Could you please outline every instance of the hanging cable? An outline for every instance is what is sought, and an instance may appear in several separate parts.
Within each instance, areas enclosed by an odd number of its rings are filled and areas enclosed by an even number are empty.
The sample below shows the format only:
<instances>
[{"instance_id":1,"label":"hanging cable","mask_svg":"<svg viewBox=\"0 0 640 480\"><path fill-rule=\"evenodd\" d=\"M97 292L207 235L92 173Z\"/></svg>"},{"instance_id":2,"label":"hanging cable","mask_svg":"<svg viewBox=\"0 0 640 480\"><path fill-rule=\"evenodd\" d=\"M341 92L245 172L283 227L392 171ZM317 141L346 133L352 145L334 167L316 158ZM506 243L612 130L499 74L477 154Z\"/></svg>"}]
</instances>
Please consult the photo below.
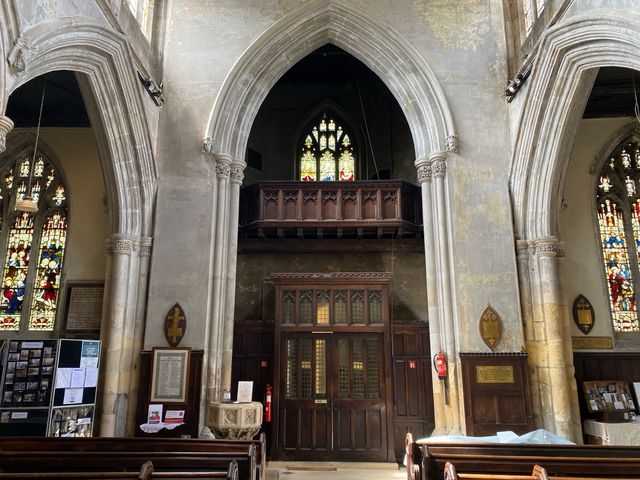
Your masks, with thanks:
<instances>
[{"instance_id":1,"label":"hanging cable","mask_svg":"<svg viewBox=\"0 0 640 480\"><path fill-rule=\"evenodd\" d=\"M634 101L635 99L634 108L634 112L637 120L640 125L640 108L638 100L636 88L635 83L635 79L633 75L632 76L632 80L634 95Z\"/></svg>"},{"instance_id":2,"label":"hanging cable","mask_svg":"<svg viewBox=\"0 0 640 480\"><path fill-rule=\"evenodd\" d=\"M364 107L358 79L356 79L356 86L360 103L364 125L368 143L370 149L375 170L377 179L380 180L378 169L372 144Z\"/></svg>"}]
</instances>

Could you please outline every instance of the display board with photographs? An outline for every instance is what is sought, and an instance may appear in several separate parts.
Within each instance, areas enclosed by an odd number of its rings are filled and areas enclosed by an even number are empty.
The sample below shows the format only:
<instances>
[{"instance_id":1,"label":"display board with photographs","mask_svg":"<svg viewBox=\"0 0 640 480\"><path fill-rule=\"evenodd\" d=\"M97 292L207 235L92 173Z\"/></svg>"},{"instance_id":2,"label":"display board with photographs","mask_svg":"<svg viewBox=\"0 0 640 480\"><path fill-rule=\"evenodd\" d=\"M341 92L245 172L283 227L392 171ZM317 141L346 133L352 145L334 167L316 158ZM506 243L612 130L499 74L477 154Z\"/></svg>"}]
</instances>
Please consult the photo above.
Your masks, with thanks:
<instances>
[{"instance_id":1,"label":"display board with photographs","mask_svg":"<svg viewBox=\"0 0 640 480\"><path fill-rule=\"evenodd\" d=\"M79 340L61 339L60 343L58 361L56 372L53 399L53 406L87 405L95 403L98 378L100 351L100 340Z\"/></svg>"},{"instance_id":2,"label":"display board with photographs","mask_svg":"<svg viewBox=\"0 0 640 480\"><path fill-rule=\"evenodd\" d=\"M631 420L630 412L635 412L636 408L631 391L627 382L621 381L589 381L583 383L583 390L588 411L593 414L603 417L604 420L616 418L620 420ZM617 413L618 415L611 415Z\"/></svg>"},{"instance_id":3,"label":"display board with photographs","mask_svg":"<svg viewBox=\"0 0 640 480\"><path fill-rule=\"evenodd\" d=\"M49 436L58 437L92 437L94 410L94 405L88 405L86 406L53 408L51 418L49 429Z\"/></svg>"},{"instance_id":4,"label":"display board with photographs","mask_svg":"<svg viewBox=\"0 0 640 480\"><path fill-rule=\"evenodd\" d=\"M10 340L8 344L8 351L6 357L4 380L2 386L2 395L0 399L0 407L7 408L48 407L52 390L57 346L57 340L31 341Z\"/></svg>"}]
</instances>

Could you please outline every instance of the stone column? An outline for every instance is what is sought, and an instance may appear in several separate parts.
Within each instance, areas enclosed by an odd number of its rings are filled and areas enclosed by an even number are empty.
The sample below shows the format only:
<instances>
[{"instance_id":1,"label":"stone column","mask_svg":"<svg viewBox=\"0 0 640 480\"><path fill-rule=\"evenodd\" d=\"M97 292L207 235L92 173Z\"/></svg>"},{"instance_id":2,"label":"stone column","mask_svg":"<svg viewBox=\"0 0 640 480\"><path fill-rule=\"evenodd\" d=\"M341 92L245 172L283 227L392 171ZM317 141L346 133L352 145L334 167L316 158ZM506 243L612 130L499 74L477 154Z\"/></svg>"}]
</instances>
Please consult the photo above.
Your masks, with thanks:
<instances>
[{"instance_id":1,"label":"stone column","mask_svg":"<svg viewBox=\"0 0 640 480\"><path fill-rule=\"evenodd\" d=\"M129 274L131 258L133 251L133 239L127 235L114 234L107 242L107 251L111 258L110 295L110 301L105 305L107 309L102 331L105 366L102 370L104 374L103 387L102 414L100 430L100 436L114 436L126 426L126 415L127 403L126 392L120 391L120 380L121 360L123 355L131 352L125 352L126 326L126 317L129 295Z\"/></svg>"},{"instance_id":2,"label":"stone column","mask_svg":"<svg viewBox=\"0 0 640 480\"><path fill-rule=\"evenodd\" d=\"M13 121L8 117L0 114L0 154L6 150L6 138L9 132L13 129L14 125Z\"/></svg>"},{"instance_id":3,"label":"stone column","mask_svg":"<svg viewBox=\"0 0 640 480\"><path fill-rule=\"evenodd\" d=\"M539 404L542 411L538 413L543 423L543 427L571 440L579 440L575 437L576 427L579 422L579 412L574 409L575 402L571 397L576 395L575 380L570 376L566 356L567 343L571 342L568 325L565 325L566 316L562 310L562 289L559 275L558 256L558 243L556 237L541 237L529 243L529 249L534 254L529 267L532 303L533 325L525 329L526 335L534 335L526 341L529 354L530 370L534 370L540 386L540 399Z\"/></svg>"},{"instance_id":4,"label":"stone column","mask_svg":"<svg viewBox=\"0 0 640 480\"><path fill-rule=\"evenodd\" d=\"M228 191L232 159L228 155L218 154L215 157L216 162L217 194L215 223L214 228L214 256L211 313L209 320L209 333L206 356L207 360L207 391L206 395L207 405L221 399L222 385L221 381L224 320L224 297L226 290L224 283L224 277L226 262L228 234Z\"/></svg>"},{"instance_id":5,"label":"stone column","mask_svg":"<svg viewBox=\"0 0 640 480\"><path fill-rule=\"evenodd\" d=\"M435 251L433 225L432 190L432 172L431 159L423 158L416 161L417 175L421 188L424 237L425 261L426 281L430 343L430 348L432 356L443 349L442 332L438 307ZM434 410L434 418L435 428L431 435L443 435L447 433L445 414L446 408L443 383L438 377L434 369L431 369L431 375L433 388Z\"/></svg>"},{"instance_id":6,"label":"stone column","mask_svg":"<svg viewBox=\"0 0 640 480\"><path fill-rule=\"evenodd\" d=\"M144 237L140 239L137 251L139 260L137 280L137 298L133 330L132 355L132 361L129 388L129 405L127 417L127 423L126 434L132 436L135 432L137 427L136 414L138 394L140 366L140 356L143 346L147 300L147 294L152 238L148 237Z\"/></svg>"},{"instance_id":7,"label":"stone column","mask_svg":"<svg viewBox=\"0 0 640 480\"><path fill-rule=\"evenodd\" d=\"M449 401L445 410L448 433L453 434L458 434L462 432L460 414L462 397L460 393L460 382L457 358L457 350L455 338L456 332L453 313L451 290L453 288L450 265L450 259L448 215L448 209L445 178L446 172L446 152L438 152L430 156L433 180L433 206L434 238L436 258L436 273L439 309L439 315L441 320L444 348L447 357L448 377L444 382L448 382Z\"/></svg>"},{"instance_id":8,"label":"stone column","mask_svg":"<svg viewBox=\"0 0 640 480\"><path fill-rule=\"evenodd\" d=\"M235 161L231 163L228 220L227 260L225 304L222 361L222 388L231 390L232 358L235 302L236 276L238 241L239 212L240 202L240 189L244 176L243 171L246 166L245 162Z\"/></svg>"}]
</instances>

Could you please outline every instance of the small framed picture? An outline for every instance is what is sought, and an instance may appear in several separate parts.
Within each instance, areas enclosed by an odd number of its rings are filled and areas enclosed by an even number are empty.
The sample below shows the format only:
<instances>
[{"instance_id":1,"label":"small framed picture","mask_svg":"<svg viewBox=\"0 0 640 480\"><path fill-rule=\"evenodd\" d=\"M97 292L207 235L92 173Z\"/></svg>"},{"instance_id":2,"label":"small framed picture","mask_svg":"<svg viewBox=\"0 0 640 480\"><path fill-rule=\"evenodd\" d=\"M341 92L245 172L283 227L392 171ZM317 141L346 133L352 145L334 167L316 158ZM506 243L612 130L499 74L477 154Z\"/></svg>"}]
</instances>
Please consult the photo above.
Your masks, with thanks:
<instances>
[{"instance_id":1,"label":"small framed picture","mask_svg":"<svg viewBox=\"0 0 640 480\"><path fill-rule=\"evenodd\" d=\"M26 382L16 382L14 385L14 391L20 391L25 389L26 387Z\"/></svg>"},{"instance_id":2,"label":"small framed picture","mask_svg":"<svg viewBox=\"0 0 640 480\"><path fill-rule=\"evenodd\" d=\"M152 370L150 403L170 403L183 404L187 403L187 391L190 355L191 348L154 348L152 355Z\"/></svg>"},{"instance_id":3,"label":"small framed picture","mask_svg":"<svg viewBox=\"0 0 640 480\"><path fill-rule=\"evenodd\" d=\"M20 360L28 360L29 356L29 350L21 350L20 353Z\"/></svg>"},{"instance_id":4,"label":"small framed picture","mask_svg":"<svg viewBox=\"0 0 640 480\"><path fill-rule=\"evenodd\" d=\"M36 393L34 392L26 392L28 393L24 393L23 400L21 401L26 402L34 402L36 399Z\"/></svg>"},{"instance_id":5,"label":"small framed picture","mask_svg":"<svg viewBox=\"0 0 640 480\"><path fill-rule=\"evenodd\" d=\"M30 376L39 376L40 372L40 368L38 367L31 367L33 368L28 368L28 372L27 375Z\"/></svg>"},{"instance_id":6,"label":"small framed picture","mask_svg":"<svg viewBox=\"0 0 640 480\"><path fill-rule=\"evenodd\" d=\"M29 367L40 366L41 360L41 358L30 358L28 362Z\"/></svg>"},{"instance_id":7,"label":"small framed picture","mask_svg":"<svg viewBox=\"0 0 640 480\"><path fill-rule=\"evenodd\" d=\"M16 368L16 363L14 362L8 362L7 365L7 372L14 372Z\"/></svg>"},{"instance_id":8,"label":"small framed picture","mask_svg":"<svg viewBox=\"0 0 640 480\"><path fill-rule=\"evenodd\" d=\"M28 366L28 362L26 361L19 361L18 363L17 361L16 368L19 369L26 369Z\"/></svg>"},{"instance_id":9,"label":"small framed picture","mask_svg":"<svg viewBox=\"0 0 640 480\"><path fill-rule=\"evenodd\" d=\"M51 366L43 366L41 369L41 374L44 375L51 375L53 371L53 367Z\"/></svg>"},{"instance_id":10,"label":"small framed picture","mask_svg":"<svg viewBox=\"0 0 640 480\"><path fill-rule=\"evenodd\" d=\"M27 382L27 386L26 390L30 391L34 391L38 389L39 382L35 381L37 382Z\"/></svg>"},{"instance_id":11,"label":"small framed picture","mask_svg":"<svg viewBox=\"0 0 640 480\"><path fill-rule=\"evenodd\" d=\"M42 350L40 349L31 349L33 350L29 350L29 357L32 358L37 357L41 357Z\"/></svg>"},{"instance_id":12,"label":"small framed picture","mask_svg":"<svg viewBox=\"0 0 640 480\"><path fill-rule=\"evenodd\" d=\"M27 370L25 369L21 369L19 370L15 370L15 378L22 378L27 376Z\"/></svg>"},{"instance_id":13,"label":"small framed picture","mask_svg":"<svg viewBox=\"0 0 640 480\"><path fill-rule=\"evenodd\" d=\"M44 357L42 360L42 365L45 366L53 366L54 362L54 358L52 357Z\"/></svg>"},{"instance_id":14,"label":"small framed picture","mask_svg":"<svg viewBox=\"0 0 640 480\"><path fill-rule=\"evenodd\" d=\"M16 341L11 341L10 344L9 348L9 352L18 352L19 343Z\"/></svg>"},{"instance_id":15,"label":"small framed picture","mask_svg":"<svg viewBox=\"0 0 640 480\"><path fill-rule=\"evenodd\" d=\"M52 355L52 347L45 347L43 350L43 356L46 357L51 357Z\"/></svg>"},{"instance_id":16,"label":"small framed picture","mask_svg":"<svg viewBox=\"0 0 640 480\"><path fill-rule=\"evenodd\" d=\"M15 352L16 353L9 353L8 357L8 361L15 362L15 361L19 361L19 353Z\"/></svg>"}]
</instances>

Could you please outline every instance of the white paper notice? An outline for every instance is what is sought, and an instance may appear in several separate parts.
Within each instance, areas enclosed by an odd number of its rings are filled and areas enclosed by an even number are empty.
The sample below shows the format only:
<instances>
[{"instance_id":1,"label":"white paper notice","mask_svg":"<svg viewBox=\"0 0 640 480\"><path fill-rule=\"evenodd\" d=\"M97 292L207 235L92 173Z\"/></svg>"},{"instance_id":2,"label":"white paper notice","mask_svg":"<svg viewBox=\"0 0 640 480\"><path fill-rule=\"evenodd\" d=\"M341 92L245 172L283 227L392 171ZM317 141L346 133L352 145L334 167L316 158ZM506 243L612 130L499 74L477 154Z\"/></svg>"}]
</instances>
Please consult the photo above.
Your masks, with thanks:
<instances>
[{"instance_id":1,"label":"white paper notice","mask_svg":"<svg viewBox=\"0 0 640 480\"><path fill-rule=\"evenodd\" d=\"M71 368L58 368L56 375L56 383L55 388L66 388L70 387L72 370Z\"/></svg>"},{"instance_id":2,"label":"white paper notice","mask_svg":"<svg viewBox=\"0 0 640 480\"><path fill-rule=\"evenodd\" d=\"M43 342L31 341L24 341L26 342L22 342L21 348L24 349L38 349L43 348Z\"/></svg>"},{"instance_id":3,"label":"white paper notice","mask_svg":"<svg viewBox=\"0 0 640 480\"><path fill-rule=\"evenodd\" d=\"M253 381L239 381L238 384L237 402L241 403L246 402L252 402L252 397Z\"/></svg>"},{"instance_id":4,"label":"white paper notice","mask_svg":"<svg viewBox=\"0 0 640 480\"><path fill-rule=\"evenodd\" d=\"M91 419L90 417L87 417L83 418L78 418L77 423L79 425L87 425L91 424Z\"/></svg>"},{"instance_id":5,"label":"white paper notice","mask_svg":"<svg viewBox=\"0 0 640 480\"><path fill-rule=\"evenodd\" d=\"M64 394L63 403L67 405L72 404L78 404L82 403L83 392L83 388L65 388Z\"/></svg>"},{"instance_id":6,"label":"white paper notice","mask_svg":"<svg viewBox=\"0 0 640 480\"><path fill-rule=\"evenodd\" d=\"M80 388L84 387L85 379L85 368L74 368L71 375L70 386L72 388Z\"/></svg>"},{"instance_id":7,"label":"white paper notice","mask_svg":"<svg viewBox=\"0 0 640 480\"><path fill-rule=\"evenodd\" d=\"M84 383L84 387L95 387L97 386L98 374L98 368L87 368L86 371L85 379Z\"/></svg>"},{"instance_id":8,"label":"white paper notice","mask_svg":"<svg viewBox=\"0 0 640 480\"><path fill-rule=\"evenodd\" d=\"M28 412L12 412L11 414L11 418L14 419L27 419L28 417Z\"/></svg>"}]
</instances>

